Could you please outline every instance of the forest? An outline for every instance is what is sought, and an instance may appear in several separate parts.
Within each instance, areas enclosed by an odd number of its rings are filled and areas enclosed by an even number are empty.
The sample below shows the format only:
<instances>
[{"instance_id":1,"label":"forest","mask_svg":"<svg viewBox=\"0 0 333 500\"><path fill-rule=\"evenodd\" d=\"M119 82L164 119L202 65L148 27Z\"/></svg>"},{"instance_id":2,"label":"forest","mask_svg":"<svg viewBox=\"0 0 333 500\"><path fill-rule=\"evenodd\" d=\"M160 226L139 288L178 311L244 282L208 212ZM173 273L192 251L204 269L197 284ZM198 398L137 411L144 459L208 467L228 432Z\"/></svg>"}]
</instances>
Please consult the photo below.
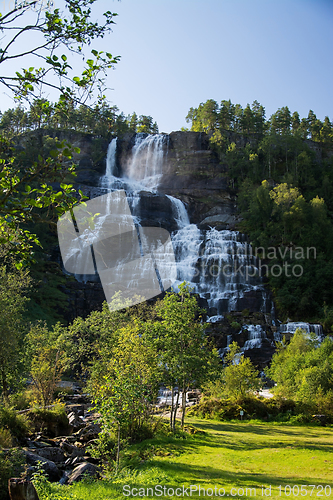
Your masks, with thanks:
<instances>
[{"instance_id":1,"label":"forest","mask_svg":"<svg viewBox=\"0 0 333 500\"><path fill-rule=\"evenodd\" d=\"M296 110L293 114L286 106L276 111L269 119L265 119L265 108L256 101L242 109L241 104L232 104L230 100L223 100L219 106L215 100L209 100L195 108L191 108L186 118L192 130L209 134L211 147L215 150L221 163L225 165L231 188L237 196L238 209L243 219L238 228L249 235L253 247L257 249L257 255L265 257L264 264L268 266L266 277L269 286L273 293L281 318L319 320L329 332L333 320L332 299L333 290L331 286L333 274L332 261L333 169L333 128L328 116L322 123L311 109L306 118L301 118ZM299 276L289 276L285 273L270 272L275 265L302 265L303 273ZM315 248L317 252L311 252L307 259L308 248Z\"/></svg>"}]
</instances>

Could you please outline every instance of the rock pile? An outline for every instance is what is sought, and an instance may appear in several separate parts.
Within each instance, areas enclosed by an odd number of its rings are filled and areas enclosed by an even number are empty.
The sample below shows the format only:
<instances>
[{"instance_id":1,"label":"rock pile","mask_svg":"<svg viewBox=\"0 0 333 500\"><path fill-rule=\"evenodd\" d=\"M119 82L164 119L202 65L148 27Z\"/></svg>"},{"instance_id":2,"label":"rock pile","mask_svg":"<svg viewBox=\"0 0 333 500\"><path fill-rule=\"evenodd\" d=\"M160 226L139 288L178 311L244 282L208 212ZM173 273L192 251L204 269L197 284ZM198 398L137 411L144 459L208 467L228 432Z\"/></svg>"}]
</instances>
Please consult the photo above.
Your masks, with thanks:
<instances>
[{"instance_id":1,"label":"rock pile","mask_svg":"<svg viewBox=\"0 0 333 500\"><path fill-rule=\"evenodd\" d=\"M97 476L99 472L98 461L91 456L88 449L89 445L95 441L102 429L97 422L100 416L91 410L89 402L82 403L72 402L83 396L72 396L71 404L66 404L66 410L68 421L68 435L56 435L58 434L55 426L39 432L32 438L27 438L21 451L24 453L26 462L28 465L28 475L35 471L35 467L39 464L47 475L50 481L60 481L61 484L71 484L82 479L84 475L88 474L93 476Z\"/></svg>"}]
</instances>

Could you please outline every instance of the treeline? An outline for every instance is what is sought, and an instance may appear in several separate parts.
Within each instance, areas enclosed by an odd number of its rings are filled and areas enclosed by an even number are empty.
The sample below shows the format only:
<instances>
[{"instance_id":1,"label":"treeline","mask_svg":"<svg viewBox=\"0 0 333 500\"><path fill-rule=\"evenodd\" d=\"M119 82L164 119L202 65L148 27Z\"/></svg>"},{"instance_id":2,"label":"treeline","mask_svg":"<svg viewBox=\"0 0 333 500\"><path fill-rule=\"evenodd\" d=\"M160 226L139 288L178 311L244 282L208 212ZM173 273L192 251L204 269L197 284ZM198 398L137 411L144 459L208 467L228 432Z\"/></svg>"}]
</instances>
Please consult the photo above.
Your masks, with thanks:
<instances>
[{"instance_id":1,"label":"treeline","mask_svg":"<svg viewBox=\"0 0 333 500\"><path fill-rule=\"evenodd\" d=\"M322 123L311 109L307 118L300 118L298 112L291 113L287 106L279 109L267 120L264 107L256 101L243 109L239 104L234 105L230 101L222 101L220 106L212 99L196 108L191 108L187 116L192 125L191 130L208 133L212 149L216 152L228 175L230 188L238 197L238 206L242 219L238 229L248 234L253 245L262 249L257 254L266 256L262 262L266 267L267 280L274 295L281 319L288 318L320 321L328 331L333 328L333 290L331 285L333 278L332 250L333 246L333 127L327 116ZM311 254L311 258L307 258L306 248L316 248Z\"/></svg>"},{"instance_id":2,"label":"treeline","mask_svg":"<svg viewBox=\"0 0 333 500\"><path fill-rule=\"evenodd\" d=\"M317 118L314 112L310 110L307 117L301 119L297 111L291 113L287 106L279 108L267 121L265 117L265 109L259 102L255 100L250 107L249 103L244 109L240 104L234 104L229 100L222 100L220 106L215 100L209 99L205 103L201 103L196 109L191 107L186 117L186 121L191 123L191 130L199 132L213 133L218 140L219 132L232 131L241 134L251 134L266 135L267 133L284 134L288 133L306 139L322 142L332 142L333 138L332 133L333 133L332 124L327 115L323 122Z\"/></svg>"},{"instance_id":3,"label":"treeline","mask_svg":"<svg viewBox=\"0 0 333 500\"><path fill-rule=\"evenodd\" d=\"M0 135L10 137L20 134L29 130L34 130L44 128L60 128L64 129L75 130L79 132L88 133L107 138L111 135L119 136L127 132L134 133L158 133L158 126L151 116L143 115L138 116L135 112L126 116L115 106L110 106L105 102L92 108L84 105L76 106L74 101L59 100L56 104L44 99L40 99L35 99L31 104L29 109L25 109L20 105L15 108L8 109L0 115Z\"/></svg>"},{"instance_id":4,"label":"treeline","mask_svg":"<svg viewBox=\"0 0 333 500\"><path fill-rule=\"evenodd\" d=\"M246 178L250 178L255 183L260 183L266 179L271 179L275 182L281 182L285 181L310 193L317 195L316 190L320 189L333 201L332 167L333 129L332 124L326 115L324 122L318 120L313 110L309 111L308 118L301 118L296 110L292 115L288 107L281 107L266 121L264 107L255 100L250 108L248 104L244 110L239 103L235 105L228 101L222 101L220 106L213 100L209 100L197 108L191 108L186 118L187 121L192 123L191 130L209 133L211 146L218 154L222 163L226 163L232 187L238 188Z\"/></svg>"}]
</instances>

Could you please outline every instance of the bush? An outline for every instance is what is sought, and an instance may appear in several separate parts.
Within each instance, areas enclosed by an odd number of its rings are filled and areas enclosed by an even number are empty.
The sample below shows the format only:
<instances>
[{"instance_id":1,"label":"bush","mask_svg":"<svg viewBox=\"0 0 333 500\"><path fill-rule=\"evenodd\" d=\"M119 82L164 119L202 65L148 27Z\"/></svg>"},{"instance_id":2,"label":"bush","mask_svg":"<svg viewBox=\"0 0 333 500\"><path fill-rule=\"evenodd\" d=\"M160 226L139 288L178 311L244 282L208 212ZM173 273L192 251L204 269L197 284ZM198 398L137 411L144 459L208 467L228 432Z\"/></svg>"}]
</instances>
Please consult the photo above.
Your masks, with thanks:
<instances>
[{"instance_id":1,"label":"bush","mask_svg":"<svg viewBox=\"0 0 333 500\"><path fill-rule=\"evenodd\" d=\"M199 404L194 406L188 411L188 415L198 416L199 418L223 420L228 420L235 419L240 417L240 410L242 410L242 406L228 399L226 400L212 398L210 399L202 400Z\"/></svg>"},{"instance_id":2,"label":"bush","mask_svg":"<svg viewBox=\"0 0 333 500\"><path fill-rule=\"evenodd\" d=\"M30 423L26 415L21 415L17 413L14 409L6 407L0 407L0 428L3 428L9 430L12 436L20 440L30 432Z\"/></svg>"},{"instance_id":3,"label":"bush","mask_svg":"<svg viewBox=\"0 0 333 500\"><path fill-rule=\"evenodd\" d=\"M8 480L12 477L17 477L21 475L24 470L25 461L22 452L16 449L5 451L0 451L0 500L5 500L9 499L8 490Z\"/></svg>"},{"instance_id":4,"label":"bush","mask_svg":"<svg viewBox=\"0 0 333 500\"><path fill-rule=\"evenodd\" d=\"M36 432L42 431L46 433L49 437L55 437L59 435L65 435L69 430L69 423L67 415L65 411L65 406L62 404L56 404L53 409L35 408L29 412L29 417L33 424L34 428Z\"/></svg>"},{"instance_id":5,"label":"bush","mask_svg":"<svg viewBox=\"0 0 333 500\"><path fill-rule=\"evenodd\" d=\"M0 448L10 448L12 445L12 437L10 432L8 429L0 428Z\"/></svg>"},{"instance_id":6,"label":"bush","mask_svg":"<svg viewBox=\"0 0 333 500\"><path fill-rule=\"evenodd\" d=\"M24 391L20 392L10 395L9 399L10 401L10 405L17 410L24 410L30 408L33 404L34 400L34 396L33 391L29 390Z\"/></svg>"},{"instance_id":7,"label":"bush","mask_svg":"<svg viewBox=\"0 0 333 500\"><path fill-rule=\"evenodd\" d=\"M299 414L299 422L311 421L311 411L306 411L303 405L302 408L293 401L280 398L274 398L268 399L252 397L245 397L236 401L229 399L210 398L201 400L199 404L194 406L189 410L188 414L202 418L208 418L222 420L227 420L240 419L240 410L244 411L243 419L258 419L266 421L268 420L282 422L289 422L291 417Z\"/></svg>"}]
</instances>

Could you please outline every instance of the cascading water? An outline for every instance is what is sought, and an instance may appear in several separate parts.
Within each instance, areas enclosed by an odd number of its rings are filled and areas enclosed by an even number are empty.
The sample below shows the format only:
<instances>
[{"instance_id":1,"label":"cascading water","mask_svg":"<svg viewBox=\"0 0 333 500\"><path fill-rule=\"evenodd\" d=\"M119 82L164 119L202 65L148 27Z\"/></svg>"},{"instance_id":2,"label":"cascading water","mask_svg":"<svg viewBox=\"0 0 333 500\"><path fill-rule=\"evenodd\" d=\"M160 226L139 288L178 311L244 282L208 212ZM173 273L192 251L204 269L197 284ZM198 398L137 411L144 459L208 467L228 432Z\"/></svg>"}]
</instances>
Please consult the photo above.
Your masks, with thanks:
<instances>
[{"instance_id":1,"label":"cascading water","mask_svg":"<svg viewBox=\"0 0 333 500\"><path fill-rule=\"evenodd\" d=\"M210 320L216 321L227 312L244 309L246 305L244 301L245 294L258 291L261 299L258 309L266 313L266 293L258 275L256 264L256 258L251 254L250 247L243 239L241 233L226 230L220 231L213 228L209 230L201 230L194 224L190 224L186 208L182 201L169 195L166 195L171 207L168 217L174 221L170 226L178 228L172 232L172 239L177 265L177 279L174 285L174 290L182 281L187 281L196 293L206 300L208 304ZM142 192L156 193L163 171L163 166L167 144L166 136L162 134L149 135L137 134L130 158L121 167L121 177L116 177L116 161L117 139L113 139L108 147L106 172L101 181L101 186L111 192L117 189L122 189L126 191L127 198L135 224L140 226L142 222Z\"/></svg>"},{"instance_id":2,"label":"cascading water","mask_svg":"<svg viewBox=\"0 0 333 500\"><path fill-rule=\"evenodd\" d=\"M131 184L132 188L143 189L145 188L149 190L155 191L159 184L162 174L164 152L165 138L167 136L160 134L150 135L146 138L144 134L137 134L132 152L132 156L123 169L123 175Z\"/></svg>"},{"instance_id":3,"label":"cascading water","mask_svg":"<svg viewBox=\"0 0 333 500\"><path fill-rule=\"evenodd\" d=\"M316 337L320 340L323 338L323 329L321 325L319 324L312 324L304 322L289 322L285 324L281 324L279 329L281 336L285 333L290 333L294 334L295 333L297 329L301 329L305 331L306 334L314 333Z\"/></svg>"}]
</instances>

